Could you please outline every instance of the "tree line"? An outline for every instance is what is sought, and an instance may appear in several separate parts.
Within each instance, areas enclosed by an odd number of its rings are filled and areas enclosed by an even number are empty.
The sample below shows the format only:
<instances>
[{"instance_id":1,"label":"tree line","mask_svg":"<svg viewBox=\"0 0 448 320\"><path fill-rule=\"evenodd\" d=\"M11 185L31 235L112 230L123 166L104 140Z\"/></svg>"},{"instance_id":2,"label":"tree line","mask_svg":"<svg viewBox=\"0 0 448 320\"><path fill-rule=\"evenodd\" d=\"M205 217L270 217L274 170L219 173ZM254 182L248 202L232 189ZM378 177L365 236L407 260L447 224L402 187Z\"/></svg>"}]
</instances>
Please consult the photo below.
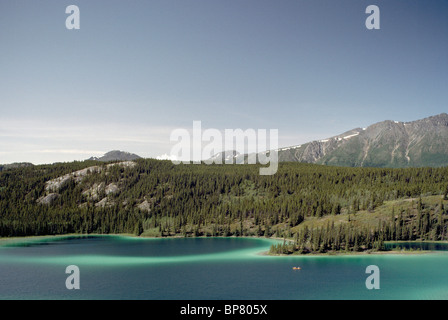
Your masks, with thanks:
<instances>
[{"instance_id":1,"label":"tree line","mask_svg":"<svg viewBox=\"0 0 448 320\"><path fill-rule=\"evenodd\" d=\"M392 237L403 239L429 235L439 238L446 228L444 218L439 221L422 205L420 218L412 213L412 220L404 213L396 213L394 220L370 230L361 230L347 226L324 227L292 233L293 229L309 218L322 218L330 215L355 214L360 211L373 211L386 201L428 195L448 195L448 168L417 168L397 169L336 167L298 163L280 163L277 173L271 176L259 176L259 165L209 165L185 164L175 165L169 161L149 159L138 159L134 167L115 166L106 169L106 164L90 161L17 168L0 172L0 237L78 233L130 233L149 236L270 236L295 238L294 250L303 251L350 250L354 248L381 247L382 243ZM58 191L58 197L49 205L42 204L37 201L49 193L44 187L47 181L94 165L102 166L104 170L90 173L80 181L72 179ZM88 196L85 191L100 185L116 184L118 192L109 195L101 188L95 200ZM410 221L420 221L413 225ZM104 205L99 205L100 199Z\"/></svg>"}]
</instances>

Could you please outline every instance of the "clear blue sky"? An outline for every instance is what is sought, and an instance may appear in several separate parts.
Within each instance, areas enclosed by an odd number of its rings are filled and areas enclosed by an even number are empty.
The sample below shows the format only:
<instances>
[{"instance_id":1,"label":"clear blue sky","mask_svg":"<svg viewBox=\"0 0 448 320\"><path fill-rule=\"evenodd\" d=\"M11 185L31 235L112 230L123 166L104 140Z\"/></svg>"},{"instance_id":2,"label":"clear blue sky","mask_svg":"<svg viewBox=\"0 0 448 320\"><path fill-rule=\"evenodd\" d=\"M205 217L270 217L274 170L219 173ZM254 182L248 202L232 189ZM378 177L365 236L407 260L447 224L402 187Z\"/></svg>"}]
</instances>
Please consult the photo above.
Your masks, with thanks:
<instances>
[{"instance_id":1,"label":"clear blue sky","mask_svg":"<svg viewBox=\"0 0 448 320\"><path fill-rule=\"evenodd\" d=\"M27 161L35 163L80 160L115 149L130 151L146 157L155 157L170 151L169 134L175 128L191 129L193 120L201 120L203 128L232 129L279 129L279 146L294 145L335 135L356 127L364 127L382 120L411 121L448 111L448 0L204 0L62 1L0 0L0 163ZM381 30L367 30L365 8L373 3L381 9ZM80 8L80 30L67 30L65 7L74 4Z\"/></svg>"}]
</instances>

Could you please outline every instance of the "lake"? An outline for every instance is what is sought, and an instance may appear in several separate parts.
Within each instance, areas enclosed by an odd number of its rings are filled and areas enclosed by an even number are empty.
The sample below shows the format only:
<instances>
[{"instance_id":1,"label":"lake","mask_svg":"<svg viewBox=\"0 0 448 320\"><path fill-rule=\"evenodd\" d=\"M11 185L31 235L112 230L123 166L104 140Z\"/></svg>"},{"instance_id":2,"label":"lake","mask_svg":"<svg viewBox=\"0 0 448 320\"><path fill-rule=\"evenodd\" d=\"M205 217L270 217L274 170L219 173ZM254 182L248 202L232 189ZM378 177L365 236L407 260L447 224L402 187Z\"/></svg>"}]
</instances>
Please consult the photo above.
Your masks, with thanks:
<instances>
[{"instance_id":1,"label":"lake","mask_svg":"<svg viewBox=\"0 0 448 320\"><path fill-rule=\"evenodd\" d=\"M439 251L423 254L374 254L338 256L267 256L259 253L267 251L274 240L250 238L193 238L153 239L118 236L69 236L65 237L33 238L0 242L0 299L127 299L172 300L278 300L335 299L339 300L356 299L448 299L448 244L439 244L422 248ZM71 275L64 273L68 265L76 265L80 272L80 290L70 290L66 289L66 279ZM378 266L380 273L380 289L366 289L366 267L370 265ZM300 266L300 270L292 269Z\"/></svg>"}]
</instances>

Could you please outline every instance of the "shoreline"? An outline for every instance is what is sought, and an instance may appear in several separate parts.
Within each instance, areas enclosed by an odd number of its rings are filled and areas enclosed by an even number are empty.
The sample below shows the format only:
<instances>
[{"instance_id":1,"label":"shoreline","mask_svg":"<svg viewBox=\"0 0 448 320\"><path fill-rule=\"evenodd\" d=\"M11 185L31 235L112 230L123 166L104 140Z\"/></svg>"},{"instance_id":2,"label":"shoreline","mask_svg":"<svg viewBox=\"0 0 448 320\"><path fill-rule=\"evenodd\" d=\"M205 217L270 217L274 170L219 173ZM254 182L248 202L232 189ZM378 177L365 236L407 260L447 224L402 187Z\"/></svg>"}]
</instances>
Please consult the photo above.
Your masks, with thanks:
<instances>
[{"instance_id":1,"label":"shoreline","mask_svg":"<svg viewBox=\"0 0 448 320\"><path fill-rule=\"evenodd\" d=\"M282 241L288 241L290 242L294 240L274 237L266 238L267 237L247 236L193 236L185 237L180 235L159 237L141 236L136 236L135 234L119 233L100 234L100 233L81 234L79 233L69 233L71 234L48 235L44 235L16 237L0 237L0 241L18 240L31 239L44 239L48 238L53 239L53 238L72 237L78 237L101 236L117 236L133 238L144 239L168 239L185 238L189 238L193 239L196 238L200 238L204 239L206 238L210 239L215 238L246 238L271 240Z\"/></svg>"},{"instance_id":2,"label":"shoreline","mask_svg":"<svg viewBox=\"0 0 448 320\"><path fill-rule=\"evenodd\" d=\"M389 250L387 251L371 251L349 252L342 251L340 252L310 253L300 254L295 253L289 254L273 254L268 251L264 253L260 253L263 255L277 257L327 257L346 256L344 257L353 256L358 256L389 255L411 255L415 254L416 255L436 253L438 251L430 250Z\"/></svg>"},{"instance_id":3,"label":"shoreline","mask_svg":"<svg viewBox=\"0 0 448 320\"><path fill-rule=\"evenodd\" d=\"M95 233L89 234L83 234L71 233L73 234L49 235L30 236L16 237L0 237L0 246L4 244L25 241L34 241L60 239L74 237L105 237L109 236L133 238L138 239L160 239L199 238L206 238L210 239L215 238L255 239L277 241L293 242L295 240L272 237L270 238L253 236L239 237L235 236L227 237L209 237L205 236L195 237L184 237L179 235L163 237L157 237L137 236L134 234L99 234ZM278 254L270 253L269 250L260 252L258 254L263 256L280 257L321 257L344 256L375 255L386 255L395 254L399 255L418 254L428 254L437 252L437 250L409 249L390 249L392 250L380 251L372 251L368 250L356 252L335 251L320 253L304 253L300 254L296 253L286 254ZM429 243L439 244L442 243L448 244L448 240L438 241L431 240L423 241L413 240L415 241L388 241L384 243L387 243Z\"/></svg>"}]
</instances>

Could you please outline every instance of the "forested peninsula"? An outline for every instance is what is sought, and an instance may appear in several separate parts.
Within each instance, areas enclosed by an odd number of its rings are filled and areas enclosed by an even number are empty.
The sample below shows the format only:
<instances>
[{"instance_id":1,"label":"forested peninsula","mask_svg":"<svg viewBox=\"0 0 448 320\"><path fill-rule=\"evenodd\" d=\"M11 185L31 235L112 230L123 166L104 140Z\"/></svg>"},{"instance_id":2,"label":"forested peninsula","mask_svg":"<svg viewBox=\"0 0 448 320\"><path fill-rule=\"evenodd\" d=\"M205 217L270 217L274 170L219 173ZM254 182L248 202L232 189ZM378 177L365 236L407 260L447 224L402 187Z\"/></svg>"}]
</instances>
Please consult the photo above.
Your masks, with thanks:
<instances>
[{"instance_id":1,"label":"forested peninsula","mask_svg":"<svg viewBox=\"0 0 448 320\"><path fill-rule=\"evenodd\" d=\"M293 240L271 247L271 253L320 253L342 251L382 250L385 241L416 240L444 241L448 239L448 168L417 168L395 169L336 167L312 164L281 162L277 174L270 176L259 175L260 165L238 165L174 164L170 161L138 159L133 161L101 163L90 161L13 168L0 172L0 237L11 237L72 234L118 234L123 233L149 237L240 236L273 237Z\"/></svg>"}]
</instances>

